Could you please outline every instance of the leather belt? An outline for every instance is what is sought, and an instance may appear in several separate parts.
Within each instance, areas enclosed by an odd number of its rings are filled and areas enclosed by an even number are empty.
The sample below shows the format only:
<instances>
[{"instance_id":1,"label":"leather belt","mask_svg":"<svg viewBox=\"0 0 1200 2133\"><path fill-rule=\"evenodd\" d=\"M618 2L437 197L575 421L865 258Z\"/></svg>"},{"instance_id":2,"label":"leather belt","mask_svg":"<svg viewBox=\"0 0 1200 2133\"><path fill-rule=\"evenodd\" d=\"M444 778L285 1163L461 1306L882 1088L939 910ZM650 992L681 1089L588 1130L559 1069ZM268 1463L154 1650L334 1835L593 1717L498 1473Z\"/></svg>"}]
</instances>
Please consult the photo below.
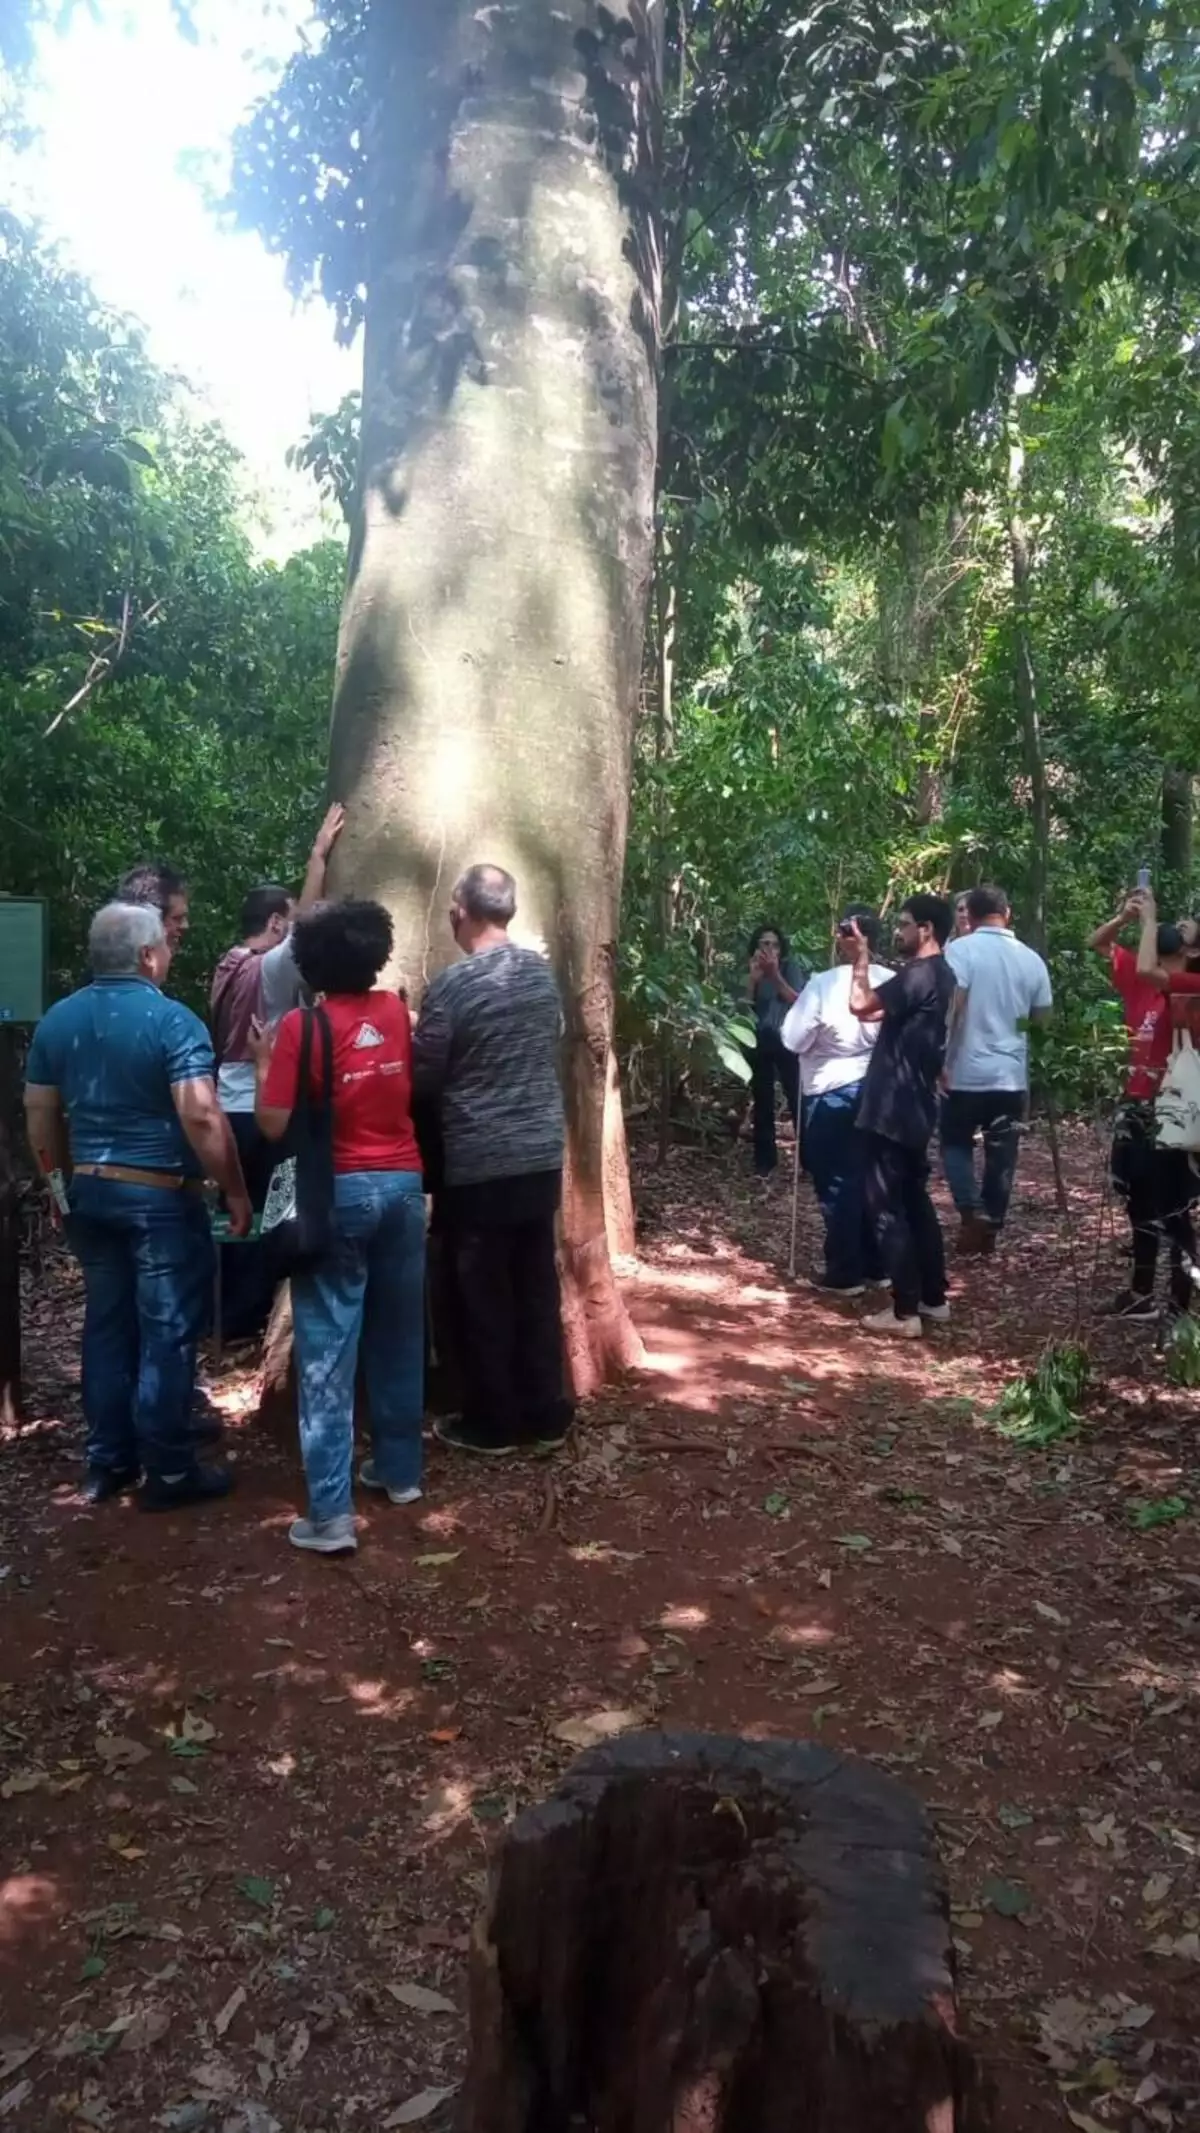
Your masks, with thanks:
<instances>
[{"instance_id":1,"label":"leather belt","mask_svg":"<svg viewBox=\"0 0 1200 2133\"><path fill-rule=\"evenodd\" d=\"M75 1163L72 1175L94 1177L172 1191L181 1191L203 1194L204 1180L160 1171L116 1164Z\"/></svg>"}]
</instances>

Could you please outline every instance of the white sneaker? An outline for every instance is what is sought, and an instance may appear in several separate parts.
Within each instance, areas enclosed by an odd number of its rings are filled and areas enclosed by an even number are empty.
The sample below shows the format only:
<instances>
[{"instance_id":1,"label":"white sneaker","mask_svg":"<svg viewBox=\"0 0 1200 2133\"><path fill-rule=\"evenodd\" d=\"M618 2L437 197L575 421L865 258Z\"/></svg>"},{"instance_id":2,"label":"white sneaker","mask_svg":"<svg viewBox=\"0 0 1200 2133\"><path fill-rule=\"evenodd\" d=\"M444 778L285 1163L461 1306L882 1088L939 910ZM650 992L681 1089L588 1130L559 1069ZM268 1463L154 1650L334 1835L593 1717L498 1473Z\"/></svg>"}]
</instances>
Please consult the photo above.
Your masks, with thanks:
<instances>
[{"instance_id":1,"label":"white sneaker","mask_svg":"<svg viewBox=\"0 0 1200 2133\"><path fill-rule=\"evenodd\" d=\"M373 1461L367 1460L362 1463L359 1470L359 1482L369 1490L386 1493L391 1504L408 1507L422 1499L422 1489L416 1486L405 1489L395 1489L387 1485L377 1476Z\"/></svg>"},{"instance_id":2,"label":"white sneaker","mask_svg":"<svg viewBox=\"0 0 1200 2133\"><path fill-rule=\"evenodd\" d=\"M353 1514L347 1513L318 1523L304 1517L295 1520L289 1530L289 1542L298 1549L321 1554L335 1554L355 1552L357 1548L356 1524Z\"/></svg>"},{"instance_id":3,"label":"white sneaker","mask_svg":"<svg viewBox=\"0 0 1200 2133\"><path fill-rule=\"evenodd\" d=\"M863 1329L874 1334L882 1334L908 1340L921 1339L923 1331L921 1316L899 1317L891 1307L878 1313L866 1316L860 1322Z\"/></svg>"},{"instance_id":4,"label":"white sneaker","mask_svg":"<svg viewBox=\"0 0 1200 2133\"><path fill-rule=\"evenodd\" d=\"M951 1308L949 1302L935 1306L922 1303L918 1306L921 1318L937 1324L945 1324L950 1322L951 1316Z\"/></svg>"}]
</instances>

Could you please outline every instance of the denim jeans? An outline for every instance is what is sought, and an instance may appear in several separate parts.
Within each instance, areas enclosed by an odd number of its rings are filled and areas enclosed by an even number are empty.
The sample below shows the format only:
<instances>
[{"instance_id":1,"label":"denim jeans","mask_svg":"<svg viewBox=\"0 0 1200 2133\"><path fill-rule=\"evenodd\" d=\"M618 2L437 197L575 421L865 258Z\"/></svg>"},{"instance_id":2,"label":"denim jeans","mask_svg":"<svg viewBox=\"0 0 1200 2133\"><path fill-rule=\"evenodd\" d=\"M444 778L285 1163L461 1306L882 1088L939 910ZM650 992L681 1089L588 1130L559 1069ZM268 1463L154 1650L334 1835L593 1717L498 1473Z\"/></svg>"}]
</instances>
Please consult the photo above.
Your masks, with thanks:
<instances>
[{"instance_id":1,"label":"denim jeans","mask_svg":"<svg viewBox=\"0 0 1200 2133\"><path fill-rule=\"evenodd\" d=\"M814 1186L825 1228L824 1280L833 1287L857 1287L882 1275L882 1259L865 1208L865 1136L855 1129L863 1083L857 1083L803 1098L803 1160Z\"/></svg>"},{"instance_id":2,"label":"denim jeans","mask_svg":"<svg viewBox=\"0 0 1200 2133\"><path fill-rule=\"evenodd\" d=\"M945 1179L960 1215L982 1212L994 1226L1004 1225L1017 1169L1021 1125L1027 1101L1023 1092L963 1090L950 1092L941 1100L940 1135ZM976 1181L974 1147L977 1133L983 1137L982 1182Z\"/></svg>"},{"instance_id":3,"label":"denim jeans","mask_svg":"<svg viewBox=\"0 0 1200 2133\"><path fill-rule=\"evenodd\" d=\"M99 1178L75 1177L65 1232L85 1278L85 1311L82 1354L82 1390L89 1467L99 1470L144 1468L153 1478L188 1471L195 1465L191 1418L198 1344L211 1312L214 1271L213 1245L207 1208L199 1195Z\"/></svg>"},{"instance_id":4,"label":"denim jeans","mask_svg":"<svg viewBox=\"0 0 1200 2133\"><path fill-rule=\"evenodd\" d=\"M321 1523L351 1511L356 1366L361 1338L375 1471L383 1484L399 1490L419 1486L421 1480L424 1358L425 1207L420 1173L388 1171L344 1173L335 1179L334 1243L326 1258L292 1278L301 1449L313 1522Z\"/></svg>"}]
</instances>

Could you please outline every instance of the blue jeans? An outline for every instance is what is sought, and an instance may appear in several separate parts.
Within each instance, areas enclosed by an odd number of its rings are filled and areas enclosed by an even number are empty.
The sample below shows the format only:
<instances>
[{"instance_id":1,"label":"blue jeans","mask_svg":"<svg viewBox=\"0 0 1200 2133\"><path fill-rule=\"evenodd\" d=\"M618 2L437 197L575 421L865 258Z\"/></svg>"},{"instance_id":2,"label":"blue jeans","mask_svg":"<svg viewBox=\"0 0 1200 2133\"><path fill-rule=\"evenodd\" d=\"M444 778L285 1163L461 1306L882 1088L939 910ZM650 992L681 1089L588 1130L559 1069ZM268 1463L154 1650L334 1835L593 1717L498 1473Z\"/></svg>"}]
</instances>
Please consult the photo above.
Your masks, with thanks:
<instances>
[{"instance_id":1,"label":"blue jeans","mask_svg":"<svg viewBox=\"0 0 1200 2133\"><path fill-rule=\"evenodd\" d=\"M65 1232L85 1278L85 1312L82 1353L82 1392L89 1467L99 1470L143 1468L152 1477L189 1472L195 1464L191 1419L198 1343L211 1311L214 1274L213 1244L207 1210L201 1196L101 1178L75 1177Z\"/></svg>"},{"instance_id":2,"label":"blue jeans","mask_svg":"<svg viewBox=\"0 0 1200 2133\"><path fill-rule=\"evenodd\" d=\"M346 1173L335 1178L334 1244L322 1262L292 1277L292 1289L301 1448L313 1522L322 1523L351 1510L355 1379L361 1337L375 1470L381 1482L396 1490L419 1486L421 1478L425 1323L424 1314L425 1210L420 1173L388 1171Z\"/></svg>"},{"instance_id":3,"label":"blue jeans","mask_svg":"<svg viewBox=\"0 0 1200 2133\"><path fill-rule=\"evenodd\" d=\"M832 1286L850 1288L881 1277L884 1263L867 1214L865 1199L865 1139L855 1128L862 1088L861 1082L803 1098L803 1160L813 1182L825 1227L825 1281Z\"/></svg>"},{"instance_id":4,"label":"blue jeans","mask_svg":"<svg viewBox=\"0 0 1200 2133\"><path fill-rule=\"evenodd\" d=\"M951 1091L942 1098L940 1110L940 1136L944 1173L955 1205L961 1217L980 1212L998 1229L1005 1222L1015 1178L1026 1099L1022 1092ZM982 1183L975 1175L974 1145L977 1133L983 1140Z\"/></svg>"}]
</instances>

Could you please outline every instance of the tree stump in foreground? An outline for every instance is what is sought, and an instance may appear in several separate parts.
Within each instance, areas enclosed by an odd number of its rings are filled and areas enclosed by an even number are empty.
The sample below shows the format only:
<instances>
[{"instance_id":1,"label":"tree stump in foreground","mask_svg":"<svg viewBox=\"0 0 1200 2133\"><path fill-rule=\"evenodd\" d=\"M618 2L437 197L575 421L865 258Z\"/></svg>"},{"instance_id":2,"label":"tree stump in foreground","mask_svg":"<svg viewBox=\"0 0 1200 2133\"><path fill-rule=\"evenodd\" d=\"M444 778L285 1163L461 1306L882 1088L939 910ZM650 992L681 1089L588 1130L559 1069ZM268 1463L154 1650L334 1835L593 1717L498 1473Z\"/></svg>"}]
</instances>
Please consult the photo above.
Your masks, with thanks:
<instances>
[{"instance_id":1,"label":"tree stump in foreground","mask_svg":"<svg viewBox=\"0 0 1200 2133\"><path fill-rule=\"evenodd\" d=\"M987 2133L991 2118L971 2053L957 2035L947 1891L924 1810L886 1775L815 1745L640 1732L583 1755L549 1801L520 1815L506 1836L472 1954L470 2051L461 2122L464 2133Z\"/></svg>"}]
</instances>

